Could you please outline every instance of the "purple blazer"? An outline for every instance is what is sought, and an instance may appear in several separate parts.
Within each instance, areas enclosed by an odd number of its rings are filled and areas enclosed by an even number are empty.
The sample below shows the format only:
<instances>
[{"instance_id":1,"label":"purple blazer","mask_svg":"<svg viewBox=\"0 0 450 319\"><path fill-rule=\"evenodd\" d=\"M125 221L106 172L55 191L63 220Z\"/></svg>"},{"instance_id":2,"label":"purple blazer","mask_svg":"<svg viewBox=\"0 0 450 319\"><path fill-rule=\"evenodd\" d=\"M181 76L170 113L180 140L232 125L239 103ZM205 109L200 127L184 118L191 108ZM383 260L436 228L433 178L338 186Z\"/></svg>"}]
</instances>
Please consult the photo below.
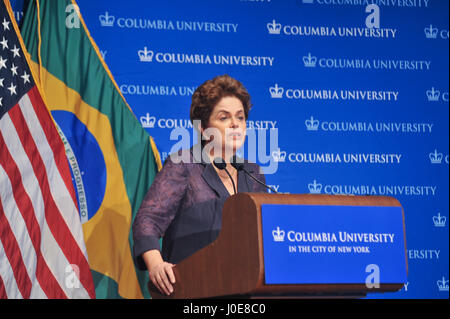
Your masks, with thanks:
<instances>
[{"instance_id":1,"label":"purple blazer","mask_svg":"<svg viewBox=\"0 0 450 319\"><path fill-rule=\"evenodd\" d=\"M225 201L230 195L221 180L211 163L200 162L194 163L194 155L191 147L188 155L191 160L187 163L174 163L169 155L162 169L156 176L144 199L133 223L134 255L135 261L140 269L147 269L141 255L146 251L156 249L160 250L164 260L171 263L177 263L215 240L220 232L222 219L222 209ZM239 170L237 192L266 192L266 188L254 181L243 172ZM265 183L265 176L259 172L259 165L245 161L243 167L259 180ZM160 246L160 238L162 238L162 250Z\"/></svg>"}]
</instances>

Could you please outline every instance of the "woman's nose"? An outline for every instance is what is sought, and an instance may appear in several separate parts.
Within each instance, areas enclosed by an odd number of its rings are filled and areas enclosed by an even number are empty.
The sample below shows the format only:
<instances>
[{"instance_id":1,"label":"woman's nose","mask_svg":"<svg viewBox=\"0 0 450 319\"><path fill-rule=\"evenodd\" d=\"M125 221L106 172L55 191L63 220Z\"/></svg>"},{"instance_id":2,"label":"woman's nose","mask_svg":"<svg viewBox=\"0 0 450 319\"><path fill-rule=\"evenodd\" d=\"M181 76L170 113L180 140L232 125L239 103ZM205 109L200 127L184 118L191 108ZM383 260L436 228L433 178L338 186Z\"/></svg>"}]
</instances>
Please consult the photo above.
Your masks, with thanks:
<instances>
[{"instance_id":1,"label":"woman's nose","mask_svg":"<svg viewBox=\"0 0 450 319\"><path fill-rule=\"evenodd\" d=\"M231 118L231 126L232 128L236 128L239 127L238 121L239 120L235 118Z\"/></svg>"}]
</instances>

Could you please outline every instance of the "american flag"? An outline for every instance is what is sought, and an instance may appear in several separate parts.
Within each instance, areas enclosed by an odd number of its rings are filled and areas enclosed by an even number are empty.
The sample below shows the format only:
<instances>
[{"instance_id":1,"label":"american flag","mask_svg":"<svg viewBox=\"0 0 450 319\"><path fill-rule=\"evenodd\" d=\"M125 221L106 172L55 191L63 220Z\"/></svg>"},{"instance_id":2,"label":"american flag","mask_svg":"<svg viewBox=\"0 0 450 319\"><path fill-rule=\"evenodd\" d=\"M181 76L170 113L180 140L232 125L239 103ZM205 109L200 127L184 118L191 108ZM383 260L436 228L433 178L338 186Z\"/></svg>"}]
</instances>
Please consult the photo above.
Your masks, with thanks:
<instances>
[{"instance_id":1,"label":"american flag","mask_svg":"<svg viewBox=\"0 0 450 319\"><path fill-rule=\"evenodd\" d=\"M87 259L87 255L71 176L63 144L33 78L19 38L17 24L11 19L12 11L9 3L0 0L0 298L95 298L95 291Z\"/></svg>"}]
</instances>

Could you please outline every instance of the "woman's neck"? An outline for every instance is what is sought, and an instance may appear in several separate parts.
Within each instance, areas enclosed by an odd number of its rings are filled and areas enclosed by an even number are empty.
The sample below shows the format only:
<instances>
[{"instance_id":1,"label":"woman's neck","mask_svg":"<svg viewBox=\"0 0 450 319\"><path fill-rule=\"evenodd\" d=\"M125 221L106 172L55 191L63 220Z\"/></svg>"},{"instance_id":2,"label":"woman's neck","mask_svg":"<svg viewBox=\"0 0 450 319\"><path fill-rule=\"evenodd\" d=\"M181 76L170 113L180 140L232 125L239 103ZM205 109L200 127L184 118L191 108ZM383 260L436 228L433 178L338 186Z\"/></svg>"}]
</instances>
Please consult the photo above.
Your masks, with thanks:
<instances>
[{"instance_id":1,"label":"woman's neck","mask_svg":"<svg viewBox=\"0 0 450 319\"><path fill-rule=\"evenodd\" d=\"M235 152L233 152L232 156L228 157L227 155L227 158L219 156L215 156L214 152L212 150L208 155L211 163L213 163L215 159L219 157L220 158L226 163L226 168L229 173L234 177L237 171L230 163L230 161L231 157L235 155ZM219 170L215 165L213 165L216 170L219 174L219 176L225 177L228 178L228 176L225 171L221 172L220 168Z\"/></svg>"},{"instance_id":2,"label":"woman's neck","mask_svg":"<svg viewBox=\"0 0 450 319\"><path fill-rule=\"evenodd\" d=\"M221 154L217 155L214 153L214 149L211 149L208 154L211 163L212 163L214 159L218 158L222 159L226 164L227 162L227 168L230 167L231 167L230 162L231 158L236 155L236 151L234 149L233 151L229 150L228 151L222 150ZM227 156L224 156L225 155Z\"/></svg>"}]
</instances>

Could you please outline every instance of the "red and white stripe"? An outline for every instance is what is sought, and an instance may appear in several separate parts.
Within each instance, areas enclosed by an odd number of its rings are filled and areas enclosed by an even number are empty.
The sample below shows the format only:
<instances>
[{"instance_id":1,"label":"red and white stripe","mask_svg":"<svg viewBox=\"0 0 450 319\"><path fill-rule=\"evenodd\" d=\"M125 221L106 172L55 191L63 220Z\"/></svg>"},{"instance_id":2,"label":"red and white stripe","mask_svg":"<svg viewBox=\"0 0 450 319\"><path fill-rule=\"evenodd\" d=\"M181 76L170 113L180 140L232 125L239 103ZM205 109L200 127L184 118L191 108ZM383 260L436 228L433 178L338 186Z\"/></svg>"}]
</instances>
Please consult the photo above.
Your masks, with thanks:
<instances>
[{"instance_id":1,"label":"red and white stripe","mask_svg":"<svg viewBox=\"0 0 450 319\"><path fill-rule=\"evenodd\" d=\"M37 90L34 86L11 110L0 119L0 289L0 298L95 298L95 292L88 263L86 250L68 164L64 150L64 146L56 130L54 123Z\"/></svg>"}]
</instances>

